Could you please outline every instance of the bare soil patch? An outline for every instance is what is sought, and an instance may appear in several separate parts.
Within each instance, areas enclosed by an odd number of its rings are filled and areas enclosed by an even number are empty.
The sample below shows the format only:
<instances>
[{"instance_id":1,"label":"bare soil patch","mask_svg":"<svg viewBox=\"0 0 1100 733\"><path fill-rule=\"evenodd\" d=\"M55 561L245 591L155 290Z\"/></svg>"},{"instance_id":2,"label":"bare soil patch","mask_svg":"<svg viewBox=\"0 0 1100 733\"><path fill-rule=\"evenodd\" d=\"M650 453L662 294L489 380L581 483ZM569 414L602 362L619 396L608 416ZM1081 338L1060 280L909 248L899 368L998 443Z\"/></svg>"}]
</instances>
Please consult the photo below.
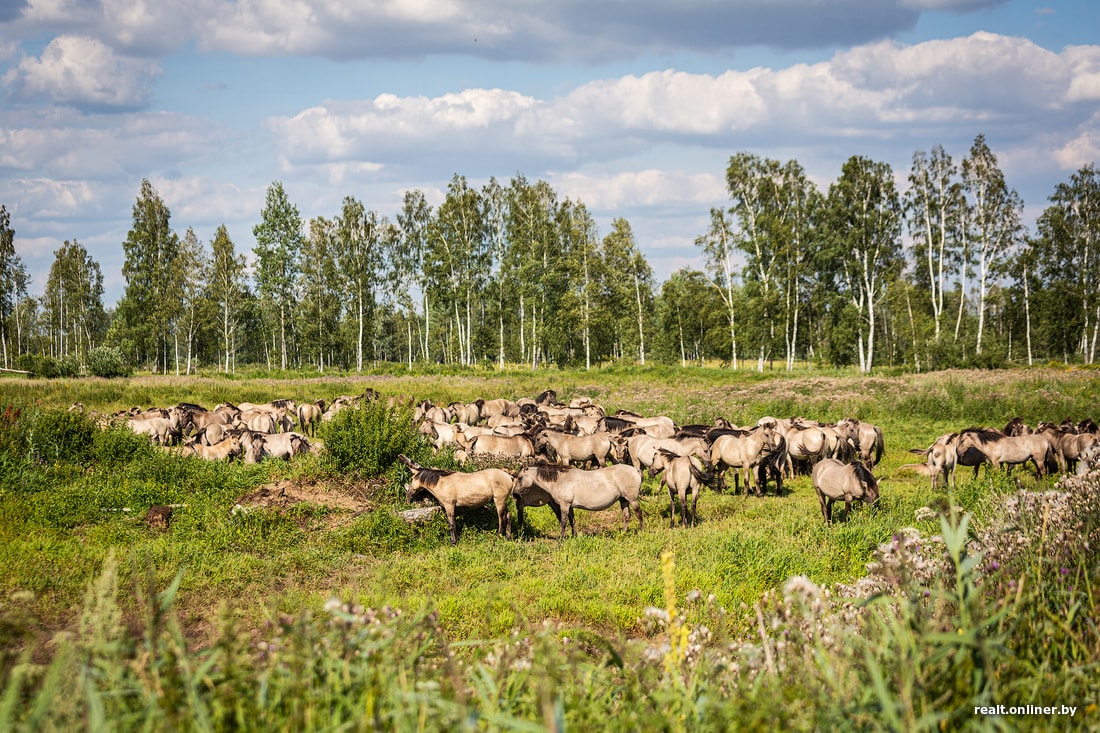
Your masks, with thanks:
<instances>
[{"instance_id":1,"label":"bare soil patch","mask_svg":"<svg viewBox=\"0 0 1100 733\"><path fill-rule=\"evenodd\" d=\"M262 486L238 500L237 505L241 510L266 509L285 513L301 504L331 510L324 513L326 528L332 528L344 524L362 513L374 510L378 506L374 498L379 490L385 485L383 480L341 480L298 477L276 481Z\"/></svg>"}]
</instances>

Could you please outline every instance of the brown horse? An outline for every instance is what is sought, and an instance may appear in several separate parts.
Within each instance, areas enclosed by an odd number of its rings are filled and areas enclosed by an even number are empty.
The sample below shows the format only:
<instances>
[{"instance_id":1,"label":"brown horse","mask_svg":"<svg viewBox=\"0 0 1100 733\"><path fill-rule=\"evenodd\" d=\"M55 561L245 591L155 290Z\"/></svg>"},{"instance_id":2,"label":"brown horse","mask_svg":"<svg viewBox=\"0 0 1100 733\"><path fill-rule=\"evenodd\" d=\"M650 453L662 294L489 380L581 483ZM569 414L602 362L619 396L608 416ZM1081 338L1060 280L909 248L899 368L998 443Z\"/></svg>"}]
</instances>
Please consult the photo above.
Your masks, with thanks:
<instances>
[{"instance_id":1,"label":"brown horse","mask_svg":"<svg viewBox=\"0 0 1100 733\"><path fill-rule=\"evenodd\" d=\"M675 526L676 502L678 497L682 525L694 527L697 517L697 502L702 486L717 487L718 477L710 470L710 466L701 459L693 455L682 456L666 449L659 449L650 470L651 474L655 471L663 471L660 483L667 488L670 501L670 527ZM692 496L689 515L687 507L687 496L690 492Z\"/></svg>"},{"instance_id":2,"label":"brown horse","mask_svg":"<svg viewBox=\"0 0 1100 733\"><path fill-rule=\"evenodd\" d=\"M961 432L957 448L958 453L962 455L964 451L972 449L980 452L995 470L1004 465L1015 465L1030 461L1035 465L1037 478L1040 479L1045 475L1047 460L1057 461L1057 457L1050 439L1042 434L1033 434L1014 436L1007 436L999 431L986 429L968 429Z\"/></svg>"},{"instance_id":3,"label":"brown horse","mask_svg":"<svg viewBox=\"0 0 1100 733\"><path fill-rule=\"evenodd\" d=\"M588 471L576 468L547 463L539 463L521 470L515 479L512 491L518 503L536 504L525 499L530 495L539 502L555 504L560 524L560 536L564 539L567 519L573 536L576 537L574 508L596 511L604 510L619 502L623 516L623 530L627 530L631 509L637 514L640 531L643 523L639 500L642 475L630 465L620 464Z\"/></svg>"},{"instance_id":4,"label":"brown horse","mask_svg":"<svg viewBox=\"0 0 1100 733\"><path fill-rule=\"evenodd\" d=\"M849 518L853 501L859 498L873 506L879 499L879 486L871 472L861 463L844 463L835 459L825 458L815 464L812 473L812 483L818 496L823 517L827 525L832 523L831 514L833 503L839 500L845 501L845 519Z\"/></svg>"},{"instance_id":5,"label":"brown horse","mask_svg":"<svg viewBox=\"0 0 1100 733\"><path fill-rule=\"evenodd\" d=\"M411 502L427 494L434 498L444 509L449 526L452 545L457 543L455 508L480 507L493 502L496 508L498 520L498 532L510 538L512 534L512 527L508 504L513 484L513 476L500 469L492 468L470 473L423 467L402 454L398 458L414 473L406 491L407 499Z\"/></svg>"}]
</instances>

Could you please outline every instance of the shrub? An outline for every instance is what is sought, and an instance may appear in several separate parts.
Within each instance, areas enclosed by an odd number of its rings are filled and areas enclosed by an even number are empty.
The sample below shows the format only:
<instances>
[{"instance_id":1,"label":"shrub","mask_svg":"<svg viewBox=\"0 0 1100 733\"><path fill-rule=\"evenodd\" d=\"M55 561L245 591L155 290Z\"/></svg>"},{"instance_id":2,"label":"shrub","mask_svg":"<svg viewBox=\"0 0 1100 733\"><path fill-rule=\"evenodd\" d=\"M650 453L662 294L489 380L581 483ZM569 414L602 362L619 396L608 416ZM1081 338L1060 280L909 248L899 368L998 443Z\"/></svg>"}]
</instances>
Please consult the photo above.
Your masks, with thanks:
<instances>
[{"instance_id":1,"label":"shrub","mask_svg":"<svg viewBox=\"0 0 1100 733\"><path fill-rule=\"evenodd\" d=\"M399 453L413 454L420 440L413 426L411 411L406 408L388 405L379 401L373 401L351 408L346 408L337 413L331 421L322 424L320 433L334 468L341 472L353 471L369 477L379 476L396 463Z\"/></svg>"},{"instance_id":2,"label":"shrub","mask_svg":"<svg viewBox=\"0 0 1100 733\"><path fill-rule=\"evenodd\" d=\"M92 455L96 427L88 417L79 412L55 409L41 412L35 416L28 434L28 440L31 454L37 459L46 462L84 463L90 459Z\"/></svg>"},{"instance_id":3,"label":"shrub","mask_svg":"<svg viewBox=\"0 0 1100 733\"><path fill-rule=\"evenodd\" d=\"M104 378L127 377L131 375L131 369L119 348L108 346L100 346L90 350L87 355L88 363L88 374Z\"/></svg>"},{"instance_id":4,"label":"shrub","mask_svg":"<svg viewBox=\"0 0 1100 733\"><path fill-rule=\"evenodd\" d=\"M17 369L31 372L33 377L40 378L55 378L60 376L57 361L51 357L37 354L20 354L16 360L16 365Z\"/></svg>"},{"instance_id":5,"label":"shrub","mask_svg":"<svg viewBox=\"0 0 1100 733\"><path fill-rule=\"evenodd\" d=\"M95 458L100 464L110 467L115 467L129 463L137 458L146 457L154 454L153 446L147 436L136 434L125 425L116 425L104 430L96 431L93 441Z\"/></svg>"}]
</instances>

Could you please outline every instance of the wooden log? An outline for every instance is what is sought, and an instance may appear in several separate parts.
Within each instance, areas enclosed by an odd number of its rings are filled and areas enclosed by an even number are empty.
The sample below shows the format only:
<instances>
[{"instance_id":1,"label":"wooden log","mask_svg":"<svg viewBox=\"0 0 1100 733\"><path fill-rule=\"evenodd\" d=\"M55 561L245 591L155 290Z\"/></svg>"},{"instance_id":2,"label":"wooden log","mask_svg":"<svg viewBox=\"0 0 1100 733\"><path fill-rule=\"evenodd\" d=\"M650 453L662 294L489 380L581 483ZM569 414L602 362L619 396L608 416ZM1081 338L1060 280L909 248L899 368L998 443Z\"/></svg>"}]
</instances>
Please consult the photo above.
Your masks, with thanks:
<instances>
[{"instance_id":1,"label":"wooden log","mask_svg":"<svg viewBox=\"0 0 1100 733\"><path fill-rule=\"evenodd\" d=\"M441 507L437 505L429 507L409 510L399 512L398 515L404 522L411 524L420 524L428 522L436 512L441 511Z\"/></svg>"}]
</instances>

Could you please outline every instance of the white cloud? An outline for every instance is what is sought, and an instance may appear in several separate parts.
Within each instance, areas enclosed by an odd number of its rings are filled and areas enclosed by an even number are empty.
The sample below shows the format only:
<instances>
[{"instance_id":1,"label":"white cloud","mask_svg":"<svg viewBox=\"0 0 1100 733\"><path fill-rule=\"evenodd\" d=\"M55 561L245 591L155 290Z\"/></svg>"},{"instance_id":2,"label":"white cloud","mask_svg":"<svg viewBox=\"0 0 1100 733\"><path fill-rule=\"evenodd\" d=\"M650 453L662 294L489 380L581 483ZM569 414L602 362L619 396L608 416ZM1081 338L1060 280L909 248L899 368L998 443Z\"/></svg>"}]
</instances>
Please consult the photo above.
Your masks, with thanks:
<instances>
[{"instance_id":1,"label":"white cloud","mask_svg":"<svg viewBox=\"0 0 1100 733\"><path fill-rule=\"evenodd\" d=\"M1100 92L1100 47L1073 47L1054 54L1026 40L979 32L969 37L909 45L882 42L838 53L829 61L774 70L762 68L713 75L666 71L588 82L556 98L542 100L507 90L474 88L433 98L384 95L362 102L330 102L295 115L268 120L288 166L356 162L389 164L412 156L464 160L463 151L474 150L481 159L504 156L550 168L580 161L609 160L632 155L664 143L724 148L743 147L787 133L794 139L886 138L960 126L993 136L999 131L1019 138L1022 125L1078 124L1092 112L1088 103Z\"/></svg>"},{"instance_id":2,"label":"white cloud","mask_svg":"<svg viewBox=\"0 0 1100 733\"><path fill-rule=\"evenodd\" d=\"M41 100L80 107L129 109L140 108L149 98L153 79L161 72L158 65L144 60L121 57L101 41L89 37L64 35L52 40L42 52L41 58L26 57L14 68L4 75L3 83L13 89L15 98L25 100Z\"/></svg>"},{"instance_id":3,"label":"white cloud","mask_svg":"<svg viewBox=\"0 0 1100 733\"><path fill-rule=\"evenodd\" d=\"M510 0L380 0L352 3L341 0L197 0L179 3L138 0L30 0L20 24L31 33L77 33L99 39L129 53L152 55L193 43L202 50L247 55L308 55L339 59L424 57L435 54L458 54L492 59L586 61L632 58L646 52L708 51L765 45L783 49L818 48L869 42L913 29L924 11L967 11L1000 4L1002 0L783 0L699 0L689 3L669 3L664 0L636 0L627 7L608 1L562 0L552 3L517 3Z\"/></svg>"},{"instance_id":4,"label":"white cloud","mask_svg":"<svg viewBox=\"0 0 1100 733\"><path fill-rule=\"evenodd\" d=\"M721 176L707 173L699 174L670 170L648 169L614 174L589 174L581 172L569 172L551 176L550 181L562 195L581 200L592 209L612 211L643 207L652 209L688 207L705 211L727 199L726 185Z\"/></svg>"}]
</instances>

